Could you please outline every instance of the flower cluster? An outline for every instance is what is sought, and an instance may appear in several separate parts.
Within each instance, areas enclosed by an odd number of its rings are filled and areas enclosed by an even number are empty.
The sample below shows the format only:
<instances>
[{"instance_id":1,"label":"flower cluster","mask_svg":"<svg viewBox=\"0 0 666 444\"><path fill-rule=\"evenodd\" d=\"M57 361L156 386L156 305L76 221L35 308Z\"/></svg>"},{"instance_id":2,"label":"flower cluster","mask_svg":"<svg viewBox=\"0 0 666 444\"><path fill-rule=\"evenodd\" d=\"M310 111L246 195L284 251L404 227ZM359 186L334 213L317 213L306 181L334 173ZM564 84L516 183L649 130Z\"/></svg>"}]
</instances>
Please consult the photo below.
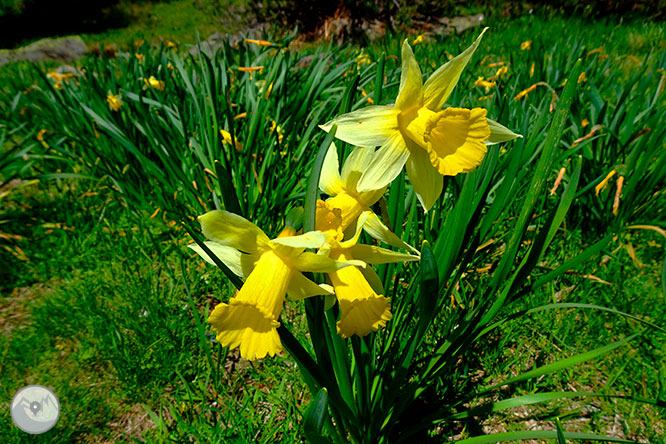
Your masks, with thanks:
<instances>
[{"instance_id":1,"label":"flower cluster","mask_svg":"<svg viewBox=\"0 0 666 444\"><path fill-rule=\"evenodd\" d=\"M204 245L235 274L245 279L244 286L226 303L220 303L211 314L209 320L220 343L230 348L239 347L241 356L248 359L257 359L280 352L283 348L277 330L285 296L295 300L323 294L332 305L337 301L338 309L337 332L343 337L364 336L385 326L392 316L389 299L385 296L380 279L369 264L419 260L419 252L392 233L372 210L404 166L412 186L425 211L430 211L442 192L444 175L454 175L472 170L481 164L487 150L486 145L510 140L519 136L498 123L488 119L486 109L444 107L463 70L481 41L482 34L470 47L434 72L425 83L409 43L405 40L402 46L402 71L399 91L394 106L374 105L339 116L320 127L327 132L337 124L336 138L355 146L340 169L337 148L332 143L323 163L319 187L329 198L317 202L315 231L301 234L289 225L272 241L259 227L242 217L223 210L216 210L198 217L207 240ZM363 231L379 241L406 251L402 253L377 246L358 243ZM317 284L304 276L303 272L326 272L328 284ZM216 263L199 244L191 244L191 248L211 264Z\"/></svg>"}]
</instances>

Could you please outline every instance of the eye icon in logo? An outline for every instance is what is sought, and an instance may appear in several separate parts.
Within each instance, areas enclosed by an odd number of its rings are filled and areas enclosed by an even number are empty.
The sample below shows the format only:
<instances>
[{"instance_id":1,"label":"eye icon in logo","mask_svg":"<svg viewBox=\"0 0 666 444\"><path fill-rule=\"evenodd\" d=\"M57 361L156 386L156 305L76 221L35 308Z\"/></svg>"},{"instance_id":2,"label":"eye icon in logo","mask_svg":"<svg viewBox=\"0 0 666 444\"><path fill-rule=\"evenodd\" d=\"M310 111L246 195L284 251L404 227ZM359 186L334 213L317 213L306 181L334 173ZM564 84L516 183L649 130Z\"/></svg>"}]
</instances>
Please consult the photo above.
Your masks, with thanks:
<instances>
[{"instance_id":1,"label":"eye icon in logo","mask_svg":"<svg viewBox=\"0 0 666 444\"><path fill-rule=\"evenodd\" d=\"M32 434L40 434L52 429L58 420L60 412L60 407L58 399L52 391L45 387L40 385L31 385L23 388L18 391L12 400L11 415L14 423L17 427L25 432Z\"/></svg>"}]
</instances>

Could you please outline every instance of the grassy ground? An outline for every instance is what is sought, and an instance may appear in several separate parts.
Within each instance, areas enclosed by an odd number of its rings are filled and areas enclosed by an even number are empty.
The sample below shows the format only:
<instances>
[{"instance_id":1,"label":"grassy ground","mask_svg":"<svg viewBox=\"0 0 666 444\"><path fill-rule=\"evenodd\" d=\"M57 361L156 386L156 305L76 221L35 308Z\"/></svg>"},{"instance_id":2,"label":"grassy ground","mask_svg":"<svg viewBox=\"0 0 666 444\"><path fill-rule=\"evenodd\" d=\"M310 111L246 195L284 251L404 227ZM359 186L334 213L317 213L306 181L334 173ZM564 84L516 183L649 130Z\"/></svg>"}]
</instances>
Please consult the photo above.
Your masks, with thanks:
<instances>
[{"instance_id":1,"label":"grassy ground","mask_svg":"<svg viewBox=\"0 0 666 444\"><path fill-rule=\"evenodd\" d=\"M2 200L0 231L15 237L3 238L0 313L0 384L3 400L9 400L17 388L34 382L55 388L64 412L54 431L36 438L38 442L102 442L113 441L180 442L192 439L202 442L302 442L302 411L310 396L288 354L251 364L213 342L205 320L212 307L232 290L223 277L184 247L188 241L174 213L153 212L167 198L154 191L180 179L150 185L143 201L134 200L144 189L119 199L107 177L97 181L52 179L13 192ZM563 65L574 50L560 37L579 30L585 54L603 48L589 56L587 74L599 92L585 87L576 102L562 146L562 162L552 171L551 187L572 141L589 133L581 124L584 117L611 129L614 122L609 110L606 115L589 104L598 99L624 110L618 120L632 121L628 128L618 124L617 134L623 145L647 124L658 134L659 122L633 119L630 103L644 107L644 97L653 95L663 75L664 27L659 24L583 24L576 20L547 20L528 18L494 25L479 54L490 54L483 64L478 54L454 100L473 107L482 95L491 113L531 136L528 117L550 105L551 94L539 88L524 101L512 101L518 92L543 79L556 87L564 79L554 60ZM575 271L525 298L525 307L550 302L576 302L613 308L664 325L662 269L665 239L655 231L623 230L610 245ZM596 310L561 309L538 313L507 323L478 351L478 363L468 376L486 385L531 368L604 345L641 329L637 322ZM515 396L542 390L592 391L663 400L665 396L664 334L650 330L639 339L599 360L510 388ZM666 419L664 409L624 399L582 398L571 402L509 411L467 428L488 431L519 430L560 418L568 430L581 430L662 443ZM233 100L251 112L261 112L257 132L241 118L237 128L244 142L253 133L260 147L241 159L249 165L237 174L258 179L259 192L254 185L242 196L256 205L256 217L273 230L283 202L266 201L260 185L269 190L272 173L254 169L250 154L265 156L281 168L306 169L307 165L271 152L279 137L270 127L270 116L301 136L305 130L288 118L298 111L242 98L268 96L256 79L239 76ZM43 124L53 157L69 148L89 164L70 172L105 171L118 177L135 177L138 184L145 174L130 157L120 158L118 141L93 125L81 131L103 155L99 162L76 141L73 148L60 140L58 124L42 117L28 136L32 141ZM596 203L611 199L596 220L612 226L612 195L595 196L591 189L571 211L570 225L561 231L539 265L552 268L579 253L593 239L593 229L581 222ZM148 25L86 38L90 41L126 43L137 39L191 41L195 27L208 21L193 10L188 23L146 17ZM141 51L154 61L113 65L123 77L122 90L141 92L140 77L173 59L146 46ZM190 112L195 108L174 75L163 96L149 96ZM512 74L491 93L472 85L477 77L493 75L498 68L487 65L503 60ZM137 140L138 149L152 137L146 128L135 128L128 114L108 118ZM12 426L8 407L0 415L0 434L16 442L35 442ZM441 46L416 46L417 59L432 67L446 57ZM304 340L306 336L302 306L292 303L283 317ZM99 90L79 100L108 113L104 96L111 84L100 74ZM204 174L193 192L185 181L163 191L165 195L204 196ZM617 163L606 153L602 162L585 159L593 179ZM176 17L185 5L175 1L151 9L155 17ZM602 152L614 142L594 139L582 144L581 154ZM277 93L288 99L307 82L281 83L275 79ZM398 39L387 39L366 52L397 54ZM621 88L645 69L645 76L623 105ZM160 114L134 105L132 117L141 122ZM313 107L344 89L336 83L313 100ZM53 172L52 157L37 158L39 172ZM297 136L287 135L284 151L302 150ZM360 85L371 94L374 72L365 72ZM270 61L248 50L240 55L249 63ZM192 216L201 211L195 200L184 199ZM287 203L303 184L296 182L284 198ZM525 40L534 40L531 52L517 49ZM53 91L54 103L64 104L69 98ZM665 147L651 144L656 157ZM33 73L24 79L24 88L33 82ZM33 106L47 109L48 102L33 102ZM145 152L157 163L157 150ZM92 60L85 60L88 69L98 69ZM444 45L463 45L458 39ZM148 121L161 128L162 120ZM528 74L534 61L536 75ZM166 140L154 146L170 147ZM634 212L624 216L628 225ZM192 133L206 130L194 126Z\"/></svg>"}]
</instances>

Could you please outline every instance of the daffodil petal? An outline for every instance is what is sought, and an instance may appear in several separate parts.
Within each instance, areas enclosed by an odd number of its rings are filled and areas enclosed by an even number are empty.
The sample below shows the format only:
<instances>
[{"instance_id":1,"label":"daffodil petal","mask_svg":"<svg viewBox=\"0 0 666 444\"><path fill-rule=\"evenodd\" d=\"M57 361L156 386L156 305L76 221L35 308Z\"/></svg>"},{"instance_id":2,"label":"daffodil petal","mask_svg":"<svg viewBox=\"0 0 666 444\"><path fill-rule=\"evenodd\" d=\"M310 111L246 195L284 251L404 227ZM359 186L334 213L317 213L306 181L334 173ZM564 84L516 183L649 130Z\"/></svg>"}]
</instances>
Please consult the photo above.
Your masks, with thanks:
<instances>
[{"instance_id":1,"label":"daffodil petal","mask_svg":"<svg viewBox=\"0 0 666 444\"><path fill-rule=\"evenodd\" d=\"M240 347L241 357L251 360L260 359L268 355L273 356L282 350L281 342L276 329L279 324L270 313L260 306L247 302L238 301L232 298L228 304L220 303L213 311L208 320L216 332L216 339L222 346L232 348Z\"/></svg>"},{"instance_id":2,"label":"daffodil petal","mask_svg":"<svg viewBox=\"0 0 666 444\"><path fill-rule=\"evenodd\" d=\"M287 292L290 299L295 300L299 300L318 295L329 295L333 294L332 288L327 285L321 286L310 280L300 273L294 273L290 282Z\"/></svg>"},{"instance_id":3,"label":"daffodil petal","mask_svg":"<svg viewBox=\"0 0 666 444\"><path fill-rule=\"evenodd\" d=\"M383 284L380 278L376 272L373 267L367 267L363 268L360 268L360 270L366 280L372 289L378 294L384 294L384 289Z\"/></svg>"},{"instance_id":4,"label":"daffodil petal","mask_svg":"<svg viewBox=\"0 0 666 444\"><path fill-rule=\"evenodd\" d=\"M410 251L417 255L421 255L419 251L405 242L401 239L384 225L378 216L372 212L368 212L368 216L362 228L373 238L395 247L405 249Z\"/></svg>"},{"instance_id":5,"label":"daffodil petal","mask_svg":"<svg viewBox=\"0 0 666 444\"><path fill-rule=\"evenodd\" d=\"M352 335L365 336L373 331L377 331L379 327L384 327L392 317L390 310L390 302L388 298L380 295L376 295L363 299L358 299L350 301L346 300L339 300L341 315L340 319L336 325L338 334L345 338L351 337Z\"/></svg>"},{"instance_id":6,"label":"daffodil petal","mask_svg":"<svg viewBox=\"0 0 666 444\"><path fill-rule=\"evenodd\" d=\"M234 248L222 245L216 242L206 241L204 243L218 259L219 259L235 274L240 277L244 277L241 262L241 257L242 253ZM188 247L193 250L203 258L207 262L213 265L216 265L212 258L197 244L195 243L187 245Z\"/></svg>"},{"instance_id":7,"label":"daffodil petal","mask_svg":"<svg viewBox=\"0 0 666 444\"><path fill-rule=\"evenodd\" d=\"M338 125L335 137L353 145L360 146L376 146L383 145L394 133L398 132L398 117L399 111L393 107L383 106L376 105L364 108L339 116L323 125L319 127L328 132L334 123Z\"/></svg>"},{"instance_id":8,"label":"daffodil petal","mask_svg":"<svg viewBox=\"0 0 666 444\"><path fill-rule=\"evenodd\" d=\"M484 34L488 28L485 28L472 45L456 57L442 66L433 73L424 84L424 102L426 107L434 111L438 111L443 107L459 79L462 72L479 45Z\"/></svg>"},{"instance_id":9,"label":"daffodil petal","mask_svg":"<svg viewBox=\"0 0 666 444\"><path fill-rule=\"evenodd\" d=\"M326 238L324 234L318 231L313 231L296 236L280 237L269 241L268 244L271 248L279 248L278 245L293 248L299 253L302 249L311 248L318 248L322 246L326 243ZM280 253L285 253L282 249Z\"/></svg>"},{"instance_id":10,"label":"daffodil petal","mask_svg":"<svg viewBox=\"0 0 666 444\"><path fill-rule=\"evenodd\" d=\"M341 171L341 179L344 184L345 189L349 190L356 191L356 186L362 174L370 164L373 158L375 151L375 147L357 147L348 156L345 161Z\"/></svg>"},{"instance_id":11,"label":"daffodil petal","mask_svg":"<svg viewBox=\"0 0 666 444\"><path fill-rule=\"evenodd\" d=\"M385 145L375 152L371 163L368 168L361 177L357 186L358 192L366 192L383 188L392 182L399 174L406 162L410 154L409 150L400 132L396 132L388 141Z\"/></svg>"},{"instance_id":12,"label":"daffodil petal","mask_svg":"<svg viewBox=\"0 0 666 444\"><path fill-rule=\"evenodd\" d=\"M427 144L427 151L431 164L443 175L454 175L472 170L480 165L487 151L485 143L491 133L486 118L487 110L480 108L469 109L455 108L448 108L436 113L427 120L424 139Z\"/></svg>"},{"instance_id":13,"label":"daffodil petal","mask_svg":"<svg viewBox=\"0 0 666 444\"><path fill-rule=\"evenodd\" d=\"M322 272L327 273L336 271L338 269L347 265L336 261L322 254L317 254L310 252L304 252L292 260L292 265L296 270L304 272Z\"/></svg>"},{"instance_id":14,"label":"daffodil petal","mask_svg":"<svg viewBox=\"0 0 666 444\"><path fill-rule=\"evenodd\" d=\"M402 59L402 66L400 86L398 95L395 104L395 108L402 111L415 107L420 107L423 101L423 83L421 70L415 58L411 47L406 38L402 45L401 55Z\"/></svg>"},{"instance_id":15,"label":"daffodil petal","mask_svg":"<svg viewBox=\"0 0 666 444\"><path fill-rule=\"evenodd\" d=\"M490 129L490 135L488 139L485 143L489 145L506 142L518 138L522 138L523 136L515 133L494 120L486 119Z\"/></svg>"},{"instance_id":16,"label":"daffodil petal","mask_svg":"<svg viewBox=\"0 0 666 444\"><path fill-rule=\"evenodd\" d=\"M357 243L361 233L364 225L371 211L365 211L358 217L357 221L353 235L349 239L338 244L339 248L345 249L349 248L353 246Z\"/></svg>"},{"instance_id":17,"label":"daffodil petal","mask_svg":"<svg viewBox=\"0 0 666 444\"><path fill-rule=\"evenodd\" d=\"M338 194L342 191L342 180L339 171L339 161L336 147L332 142L324 159L320 176L319 187L323 192L330 196L334 196Z\"/></svg>"},{"instance_id":18,"label":"daffodil petal","mask_svg":"<svg viewBox=\"0 0 666 444\"><path fill-rule=\"evenodd\" d=\"M406 166L407 175L422 206L426 212L430 210L441 194L443 187L443 176L432 165L428 154L425 150L418 146L414 146L411 150L411 155L407 161ZM414 143L409 141L407 143Z\"/></svg>"},{"instance_id":19,"label":"daffodil petal","mask_svg":"<svg viewBox=\"0 0 666 444\"><path fill-rule=\"evenodd\" d=\"M201 224L203 234L209 239L222 245L231 247L247 253L256 253L259 248L264 247L269 242L269 238L265 235L261 229L251 222L241 216L222 210L213 210L197 218Z\"/></svg>"},{"instance_id":20,"label":"daffodil petal","mask_svg":"<svg viewBox=\"0 0 666 444\"><path fill-rule=\"evenodd\" d=\"M417 261L421 258L415 255L397 252L372 245L358 244L351 248L350 249L350 253L354 259L363 261L372 264L382 264L407 261Z\"/></svg>"}]
</instances>

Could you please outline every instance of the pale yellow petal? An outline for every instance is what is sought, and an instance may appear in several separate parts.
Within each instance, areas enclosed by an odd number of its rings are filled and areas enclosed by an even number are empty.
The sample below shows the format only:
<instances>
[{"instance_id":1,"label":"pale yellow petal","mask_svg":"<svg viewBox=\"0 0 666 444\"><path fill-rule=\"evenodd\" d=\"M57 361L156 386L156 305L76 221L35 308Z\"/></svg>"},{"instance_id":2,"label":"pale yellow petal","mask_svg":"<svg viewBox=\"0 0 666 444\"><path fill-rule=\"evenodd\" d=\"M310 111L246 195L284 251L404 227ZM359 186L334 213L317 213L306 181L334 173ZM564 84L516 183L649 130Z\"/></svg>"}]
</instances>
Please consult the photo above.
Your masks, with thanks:
<instances>
[{"instance_id":1,"label":"pale yellow petal","mask_svg":"<svg viewBox=\"0 0 666 444\"><path fill-rule=\"evenodd\" d=\"M397 118L399 111L393 107L383 106L370 106L337 117L323 125L319 127L328 132L334 123L338 125L335 137L353 145L360 146L377 146L385 144L388 139L398 130L398 122Z\"/></svg>"},{"instance_id":2,"label":"pale yellow petal","mask_svg":"<svg viewBox=\"0 0 666 444\"><path fill-rule=\"evenodd\" d=\"M344 188L349 191L355 192L357 190L356 186L362 174L369 166L373 158L375 151L375 147L356 147L345 160L344 164L341 171L341 179L344 184Z\"/></svg>"},{"instance_id":3,"label":"pale yellow petal","mask_svg":"<svg viewBox=\"0 0 666 444\"><path fill-rule=\"evenodd\" d=\"M354 228L354 232L348 240L338 243L338 248L346 249L352 247L357 243L359 238L362 231L363 226L369 216L370 211L364 211L358 218L357 222Z\"/></svg>"},{"instance_id":4,"label":"pale yellow petal","mask_svg":"<svg viewBox=\"0 0 666 444\"><path fill-rule=\"evenodd\" d=\"M518 138L522 138L523 136L514 132L495 121L490 119L487 119L488 124L490 129L490 135L487 141L486 140L486 145L489 145L506 142Z\"/></svg>"},{"instance_id":5,"label":"pale yellow petal","mask_svg":"<svg viewBox=\"0 0 666 444\"><path fill-rule=\"evenodd\" d=\"M358 244L350 248L350 252L353 258L357 260L361 260L370 264L382 264L409 261L417 261L421 258L416 255L401 253L376 246L363 244Z\"/></svg>"},{"instance_id":6,"label":"pale yellow petal","mask_svg":"<svg viewBox=\"0 0 666 444\"><path fill-rule=\"evenodd\" d=\"M488 28L485 28L472 45L456 57L445 64L438 69L429 77L424 86L424 102L426 107L434 111L439 111L444 105L458 81L463 70L473 55L479 45L484 34Z\"/></svg>"},{"instance_id":7,"label":"pale yellow petal","mask_svg":"<svg viewBox=\"0 0 666 444\"><path fill-rule=\"evenodd\" d=\"M298 271L307 272L332 272L336 270L340 267L339 263L325 255L321 254L317 254L310 252L304 252L292 260L293 267Z\"/></svg>"},{"instance_id":8,"label":"pale yellow petal","mask_svg":"<svg viewBox=\"0 0 666 444\"><path fill-rule=\"evenodd\" d=\"M423 102L423 86L422 73L407 39L403 41L401 54L402 60L402 68L399 92L395 104L395 108L401 111L421 106Z\"/></svg>"},{"instance_id":9,"label":"pale yellow petal","mask_svg":"<svg viewBox=\"0 0 666 444\"><path fill-rule=\"evenodd\" d=\"M317 295L332 295L333 293L332 288L327 285L318 285L300 273L294 273L288 288L287 293L290 299L294 300L298 300Z\"/></svg>"},{"instance_id":10,"label":"pale yellow petal","mask_svg":"<svg viewBox=\"0 0 666 444\"><path fill-rule=\"evenodd\" d=\"M401 239L386 226L376 214L369 212L368 216L362 228L373 238L395 247L405 249L410 251L417 255L421 253L416 249L408 244Z\"/></svg>"},{"instance_id":11,"label":"pale yellow petal","mask_svg":"<svg viewBox=\"0 0 666 444\"><path fill-rule=\"evenodd\" d=\"M406 162L410 154L409 150L400 132L396 132L388 141L386 144L376 151L371 163L368 168L361 177L357 186L359 192L365 192L382 189L388 185L398 176Z\"/></svg>"},{"instance_id":12,"label":"pale yellow petal","mask_svg":"<svg viewBox=\"0 0 666 444\"><path fill-rule=\"evenodd\" d=\"M222 245L216 242L206 241L204 243L218 259L224 263L233 273L240 277L244 276L241 263L241 257L242 253L234 248ZM207 262L213 265L216 265L209 255L197 244L195 243L188 245L188 247L196 252Z\"/></svg>"},{"instance_id":13,"label":"pale yellow petal","mask_svg":"<svg viewBox=\"0 0 666 444\"><path fill-rule=\"evenodd\" d=\"M339 161L336 147L332 142L326 154L322 167L319 184L319 187L322 191L330 196L334 196L338 194L342 191L342 180L339 171Z\"/></svg>"},{"instance_id":14,"label":"pale yellow petal","mask_svg":"<svg viewBox=\"0 0 666 444\"><path fill-rule=\"evenodd\" d=\"M443 177L431 163L427 151L415 145L411 150L412 155L409 158L406 164L406 171L415 192L422 206L426 212L430 210L441 194L443 187Z\"/></svg>"},{"instance_id":15,"label":"pale yellow petal","mask_svg":"<svg viewBox=\"0 0 666 444\"><path fill-rule=\"evenodd\" d=\"M468 109L456 108L448 108L433 115L427 122L424 139L427 144L427 149L431 164L443 175L455 175L462 172L468 172L480 165L487 151L485 143L491 133L486 118L486 110L481 108Z\"/></svg>"},{"instance_id":16,"label":"pale yellow petal","mask_svg":"<svg viewBox=\"0 0 666 444\"><path fill-rule=\"evenodd\" d=\"M317 231L313 231L296 236L280 237L269 241L268 244L271 248L279 248L279 246L287 247L295 250L296 255L297 254L304 249L309 248L318 248L322 246L326 243L326 238L323 233ZM280 249L280 253L286 253L286 250Z\"/></svg>"},{"instance_id":17,"label":"pale yellow petal","mask_svg":"<svg viewBox=\"0 0 666 444\"><path fill-rule=\"evenodd\" d=\"M247 253L256 253L259 248L265 247L269 240L262 230L254 224L241 216L222 210L213 210L197 218L201 224L203 233L207 238L220 244L234 248Z\"/></svg>"}]
</instances>

